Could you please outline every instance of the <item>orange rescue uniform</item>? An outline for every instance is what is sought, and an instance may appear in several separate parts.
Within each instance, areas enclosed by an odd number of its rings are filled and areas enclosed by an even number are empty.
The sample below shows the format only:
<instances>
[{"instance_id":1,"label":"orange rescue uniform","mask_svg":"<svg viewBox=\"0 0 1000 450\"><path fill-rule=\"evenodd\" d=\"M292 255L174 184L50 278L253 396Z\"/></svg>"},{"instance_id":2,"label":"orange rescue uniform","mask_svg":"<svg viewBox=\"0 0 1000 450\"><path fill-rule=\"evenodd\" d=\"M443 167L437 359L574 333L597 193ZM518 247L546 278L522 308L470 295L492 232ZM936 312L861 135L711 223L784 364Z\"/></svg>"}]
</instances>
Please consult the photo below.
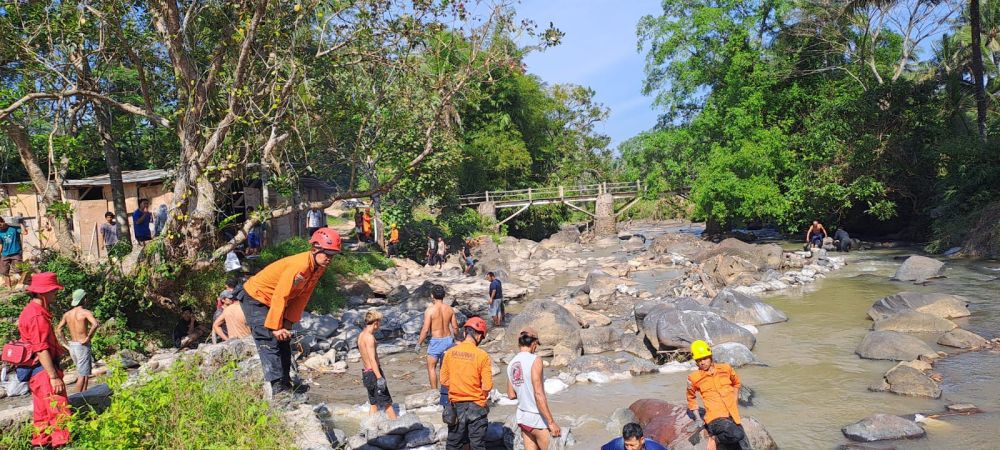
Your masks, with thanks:
<instances>
[{"instance_id":1,"label":"orange rescue uniform","mask_svg":"<svg viewBox=\"0 0 1000 450\"><path fill-rule=\"evenodd\" d=\"M689 410L697 410L696 393L700 393L706 410L704 420L706 424L716 419L731 417L735 424L741 424L741 419L738 410L738 392L741 385L741 381L731 366L723 363L713 363L708 371L699 370L688 375L687 400Z\"/></svg>"},{"instance_id":2,"label":"orange rescue uniform","mask_svg":"<svg viewBox=\"0 0 1000 450\"><path fill-rule=\"evenodd\" d=\"M398 243L399 241L399 233L398 229L393 228L390 232L390 236L389 241L391 243Z\"/></svg>"},{"instance_id":3,"label":"orange rescue uniform","mask_svg":"<svg viewBox=\"0 0 1000 450\"><path fill-rule=\"evenodd\" d=\"M445 352L440 372L441 384L448 387L449 402L474 402L480 406L486 407L487 393L493 389L491 362L489 355L470 341L464 341Z\"/></svg>"},{"instance_id":4,"label":"orange rescue uniform","mask_svg":"<svg viewBox=\"0 0 1000 450\"><path fill-rule=\"evenodd\" d=\"M276 330L283 328L283 320L295 323L299 321L317 283L324 273L326 268L316 264L310 251L308 251L281 259L269 265L245 282L243 289L252 297L270 308L264 324L267 329Z\"/></svg>"}]
</instances>

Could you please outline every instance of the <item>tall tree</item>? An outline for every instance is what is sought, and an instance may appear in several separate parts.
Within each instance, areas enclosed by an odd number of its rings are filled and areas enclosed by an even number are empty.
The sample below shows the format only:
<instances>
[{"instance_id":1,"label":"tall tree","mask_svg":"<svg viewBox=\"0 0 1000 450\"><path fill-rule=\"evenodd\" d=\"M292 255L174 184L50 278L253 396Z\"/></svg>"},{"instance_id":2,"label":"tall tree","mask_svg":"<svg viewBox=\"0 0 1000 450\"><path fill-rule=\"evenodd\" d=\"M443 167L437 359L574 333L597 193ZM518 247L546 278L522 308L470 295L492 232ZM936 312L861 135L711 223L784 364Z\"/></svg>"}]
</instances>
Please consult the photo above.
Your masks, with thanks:
<instances>
[{"instance_id":1,"label":"tall tree","mask_svg":"<svg viewBox=\"0 0 1000 450\"><path fill-rule=\"evenodd\" d=\"M986 126L988 102L985 86L985 76L983 63L982 46L981 38L982 34L982 24L980 2L979 0L970 0L969 8L972 57L972 69L975 85L975 93L977 112L977 125L980 139L985 143L987 138L987 126Z\"/></svg>"}]
</instances>

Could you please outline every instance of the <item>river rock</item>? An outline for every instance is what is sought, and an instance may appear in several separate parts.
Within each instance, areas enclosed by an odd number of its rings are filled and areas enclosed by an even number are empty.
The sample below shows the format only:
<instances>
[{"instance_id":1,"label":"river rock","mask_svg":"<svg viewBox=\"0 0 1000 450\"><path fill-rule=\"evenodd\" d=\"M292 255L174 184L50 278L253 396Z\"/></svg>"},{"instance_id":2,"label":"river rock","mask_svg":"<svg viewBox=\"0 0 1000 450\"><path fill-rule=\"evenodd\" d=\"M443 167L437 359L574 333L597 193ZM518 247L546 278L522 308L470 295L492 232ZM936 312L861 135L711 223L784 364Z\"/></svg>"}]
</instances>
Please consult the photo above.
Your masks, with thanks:
<instances>
[{"instance_id":1,"label":"river rock","mask_svg":"<svg viewBox=\"0 0 1000 450\"><path fill-rule=\"evenodd\" d=\"M31 420L33 412L33 406L30 404L11 408L0 409L0 431L5 433L9 432L12 433L19 429L21 425Z\"/></svg>"},{"instance_id":2,"label":"river rock","mask_svg":"<svg viewBox=\"0 0 1000 450\"><path fill-rule=\"evenodd\" d=\"M585 328L592 327L603 327L611 324L611 318L603 314L596 312L584 309L580 306L574 303L561 305L574 316L580 326Z\"/></svg>"},{"instance_id":3,"label":"river rock","mask_svg":"<svg viewBox=\"0 0 1000 450\"><path fill-rule=\"evenodd\" d=\"M617 352L612 354L592 355L587 355L581 356L569 362L566 369L572 373L600 372L606 374L612 374L629 373L633 375L638 375L657 372L658 368L657 365L648 360L642 359L628 353L621 352Z\"/></svg>"},{"instance_id":4,"label":"river rock","mask_svg":"<svg viewBox=\"0 0 1000 450\"><path fill-rule=\"evenodd\" d=\"M282 418L285 423L292 431L292 440L296 448L304 450L333 450L333 446L328 439L322 423L316 415L311 405L305 404L301 404L297 408L284 412Z\"/></svg>"},{"instance_id":5,"label":"river rock","mask_svg":"<svg viewBox=\"0 0 1000 450\"><path fill-rule=\"evenodd\" d=\"M913 310L902 310L890 315L875 321L873 325L873 330L880 331L890 331L916 333L925 332L945 332L957 328L956 324L950 320Z\"/></svg>"},{"instance_id":6,"label":"river rock","mask_svg":"<svg viewBox=\"0 0 1000 450\"><path fill-rule=\"evenodd\" d=\"M988 345L988 341L984 337L963 329L957 328L947 332L936 342L941 345L962 349L974 349L983 348Z\"/></svg>"},{"instance_id":7,"label":"river rock","mask_svg":"<svg viewBox=\"0 0 1000 450\"><path fill-rule=\"evenodd\" d=\"M904 362L899 364L887 372L884 376L889 391L900 395L937 398L941 397L941 390L937 383L935 382L922 371Z\"/></svg>"},{"instance_id":8,"label":"river rock","mask_svg":"<svg viewBox=\"0 0 1000 450\"><path fill-rule=\"evenodd\" d=\"M783 252L780 246L776 244L751 244L732 238L728 238L718 243L718 248L723 249L732 249L740 251L747 255L750 260L757 266L763 270L770 269L780 269L783 259Z\"/></svg>"},{"instance_id":9,"label":"river rock","mask_svg":"<svg viewBox=\"0 0 1000 450\"><path fill-rule=\"evenodd\" d=\"M432 389L426 391L408 395L405 397L404 404L407 409L417 409L422 407L435 405L439 404L440 398L440 392L436 389Z\"/></svg>"},{"instance_id":10,"label":"river rock","mask_svg":"<svg viewBox=\"0 0 1000 450\"><path fill-rule=\"evenodd\" d=\"M727 249L733 254L725 253L715 254L703 260L702 265L702 271L714 285L720 287L729 286L748 285L758 280L757 279L758 272L760 268L749 259L743 256L738 251Z\"/></svg>"},{"instance_id":11,"label":"river rock","mask_svg":"<svg viewBox=\"0 0 1000 450\"><path fill-rule=\"evenodd\" d=\"M874 303L867 313L872 320L877 320L904 309L909 309L947 319L966 317L971 314L967 307L969 302L967 298L957 295L934 293L902 292L882 298Z\"/></svg>"},{"instance_id":12,"label":"river rock","mask_svg":"<svg viewBox=\"0 0 1000 450\"><path fill-rule=\"evenodd\" d=\"M714 246L711 242L705 241L694 235L683 233L666 233L653 239L650 249L653 252L660 255L668 255L672 254L682 256L687 259L691 259Z\"/></svg>"},{"instance_id":13,"label":"river rock","mask_svg":"<svg viewBox=\"0 0 1000 450\"><path fill-rule=\"evenodd\" d=\"M579 332L580 326L575 317L562 306L550 300L542 300L529 303L522 312L513 318L507 328L514 331L505 334L505 344L507 348L513 349L517 348L518 331L529 326L538 331L541 344L543 348L564 347L579 354L582 348L582 343Z\"/></svg>"},{"instance_id":14,"label":"river rock","mask_svg":"<svg viewBox=\"0 0 1000 450\"><path fill-rule=\"evenodd\" d=\"M712 347L713 359L715 361L728 364L736 368L751 364L758 365L763 365L756 358L752 351L744 345L736 342L726 342L728 343L717 344Z\"/></svg>"},{"instance_id":15,"label":"river rock","mask_svg":"<svg viewBox=\"0 0 1000 450\"><path fill-rule=\"evenodd\" d=\"M709 305L713 310L726 319L737 324L760 325L788 321L787 317L784 313L755 297L728 289L724 289L716 295Z\"/></svg>"},{"instance_id":16,"label":"river rock","mask_svg":"<svg viewBox=\"0 0 1000 450\"><path fill-rule=\"evenodd\" d=\"M926 433L917 423L894 415L876 414L860 421L842 428L842 433L849 439L862 442L870 442L882 440L901 439L907 439L923 437Z\"/></svg>"},{"instance_id":17,"label":"river rock","mask_svg":"<svg viewBox=\"0 0 1000 450\"><path fill-rule=\"evenodd\" d=\"M934 259L918 255L913 255L906 259L898 269L892 279L902 281L911 281L922 282L932 278L943 276L944 270L944 263Z\"/></svg>"},{"instance_id":18,"label":"river rock","mask_svg":"<svg viewBox=\"0 0 1000 450\"><path fill-rule=\"evenodd\" d=\"M628 280L624 280L609 274L599 269L596 269L588 273L585 284L582 289L589 294L591 302L603 302L611 298L617 290L617 286L629 282Z\"/></svg>"},{"instance_id":19,"label":"river rock","mask_svg":"<svg viewBox=\"0 0 1000 450\"><path fill-rule=\"evenodd\" d=\"M755 344L756 339L752 333L744 328L732 323L715 313L706 311L684 311L669 307L661 307L655 309L646 315L642 323L642 328L646 336L655 348L686 348L695 340L705 340L714 345L727 342L738 342L751 349Z\"/></svg>"},{"instance_id":20,"label":"river rock","mask_svg":"<svg viewBox=\"0 0 1000 450\"><path fill-rule=\"evenodd\" d=\"M330 315L314 315L307 313L303 313L302 320L298 323L305 331L313 334L319 339L327 339L335 334L340 326L340 321Z\"/></svg>"},{"instance_id":21,"label":"river rock","mask_svg":"<svg viewBox=\"0 0 1000 450\"><path fill-rule=\"evenodd\" d=\"M872 331L866 335L856 349L855 353L859 356L866 359L872 359L906 361L917 359L920 355L936 355L936 352L923 341L915 337L892 331Z\"/></svg>"},{"instance_id":22,"label":"river rock","mask_svg":"<svg viewBox=\"0 0 1000 450\"><path fill-rule=\"evenodd\" d=\"M645 436L674 450L702 450L707 448L708 436L702 427L696 428L693 421L687 417L686 407L655 399L642 399L633 403L629 408L634 414L638 423L643 427ZM752 417L742 416L742 423L751 447L756 450L777 450L777 445L763 426Z\"/></svg>"}]
</instances>

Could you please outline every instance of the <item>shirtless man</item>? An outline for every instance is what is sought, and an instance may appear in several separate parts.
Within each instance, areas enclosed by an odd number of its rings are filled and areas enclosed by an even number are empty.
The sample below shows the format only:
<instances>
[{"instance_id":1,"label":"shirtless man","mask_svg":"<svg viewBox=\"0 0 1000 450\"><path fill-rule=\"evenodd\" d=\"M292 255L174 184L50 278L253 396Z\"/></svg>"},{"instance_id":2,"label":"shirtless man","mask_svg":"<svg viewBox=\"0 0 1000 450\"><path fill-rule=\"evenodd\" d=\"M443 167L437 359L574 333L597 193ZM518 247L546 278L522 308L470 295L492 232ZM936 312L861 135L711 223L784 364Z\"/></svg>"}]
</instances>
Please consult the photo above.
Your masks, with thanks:
<instances>
[{"instance_id":1,"label":"shirtless man","mask_svg":"<svg viewBox=\"0 0 1000 450\"><path fill-rule=\"evenodd\" d=\"M76 386L79 393L87 390L92 370L91 340L98 327L98 322L92 313L81 305L87 293L81 289L76 289L72 295L72 308L63 315L56 328L56 336L62 336L62 330L64 326L68 326L71 338L69 345L70 354L77 368L78 376Z\"/></svg>"},{"instance_id":2,"label":"shirtless man","mask_svg":"<svg viewBox=\"0 0 1000 450\"><path fill-rule=\"evenodd\" d=\"M367 391L370 405L370 415L374 415L381 409L385 410L388 419L393 420L397 418L387 386L377 353L377 343L373 333L379 328L383 316L378 310L370 310L365 315L365 327L358 337L357 346L360 352L363 365L362 382Z\"/></svg>"},{"instance_id":3,"label":"shirtless man","mask_svg":"<svg viewBox=\"0 0 1000 450\"><path fill-rule=\"evenodd\" d=\"M822 241L828 236L827 232L823 226L818 220L814 220L807 231L806 236L806 243L816 247L822 246Z\"/></svg>"},{"instance_id":4,"label":"shirtless man","mask_svg":"<svg viewBox=\"0 0 1000 450\"><path fill-rule=\"evenodd\" d=\"M425 309L423 325L418 338L417 347L421 347L429 331L432 336L428 347L427 366L429 381L431 389L438 389L437 365L442 359L445 352L454 345L455 332L459 329L453 308L443 302L445 295L444 287L440 285L434 285L431 289L431 297L432 303Z\"/></svg>"}]
</instances>

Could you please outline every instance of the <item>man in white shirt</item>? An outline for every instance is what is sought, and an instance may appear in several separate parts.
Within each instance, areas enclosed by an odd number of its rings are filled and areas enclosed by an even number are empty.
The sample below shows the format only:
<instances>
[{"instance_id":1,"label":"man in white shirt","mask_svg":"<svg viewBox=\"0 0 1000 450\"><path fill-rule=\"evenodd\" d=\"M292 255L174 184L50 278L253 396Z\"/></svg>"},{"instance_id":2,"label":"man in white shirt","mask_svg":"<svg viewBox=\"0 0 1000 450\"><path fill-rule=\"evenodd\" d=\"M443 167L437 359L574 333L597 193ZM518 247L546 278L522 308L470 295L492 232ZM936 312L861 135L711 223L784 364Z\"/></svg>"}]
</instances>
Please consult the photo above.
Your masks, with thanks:
<instances>
[{"instance_id":1,"label":"man in white shirt","mask_svg":"<svg viewBox=\"0 0 1000 450\"><path fill-rule=\"evenodd\" d=\"M325 213L321 210L317 208L313 208L308 211L306 216L307 224L307 236L312 236L318 229L326 226L326 220Z\"/></svg>"}]
</instances>

